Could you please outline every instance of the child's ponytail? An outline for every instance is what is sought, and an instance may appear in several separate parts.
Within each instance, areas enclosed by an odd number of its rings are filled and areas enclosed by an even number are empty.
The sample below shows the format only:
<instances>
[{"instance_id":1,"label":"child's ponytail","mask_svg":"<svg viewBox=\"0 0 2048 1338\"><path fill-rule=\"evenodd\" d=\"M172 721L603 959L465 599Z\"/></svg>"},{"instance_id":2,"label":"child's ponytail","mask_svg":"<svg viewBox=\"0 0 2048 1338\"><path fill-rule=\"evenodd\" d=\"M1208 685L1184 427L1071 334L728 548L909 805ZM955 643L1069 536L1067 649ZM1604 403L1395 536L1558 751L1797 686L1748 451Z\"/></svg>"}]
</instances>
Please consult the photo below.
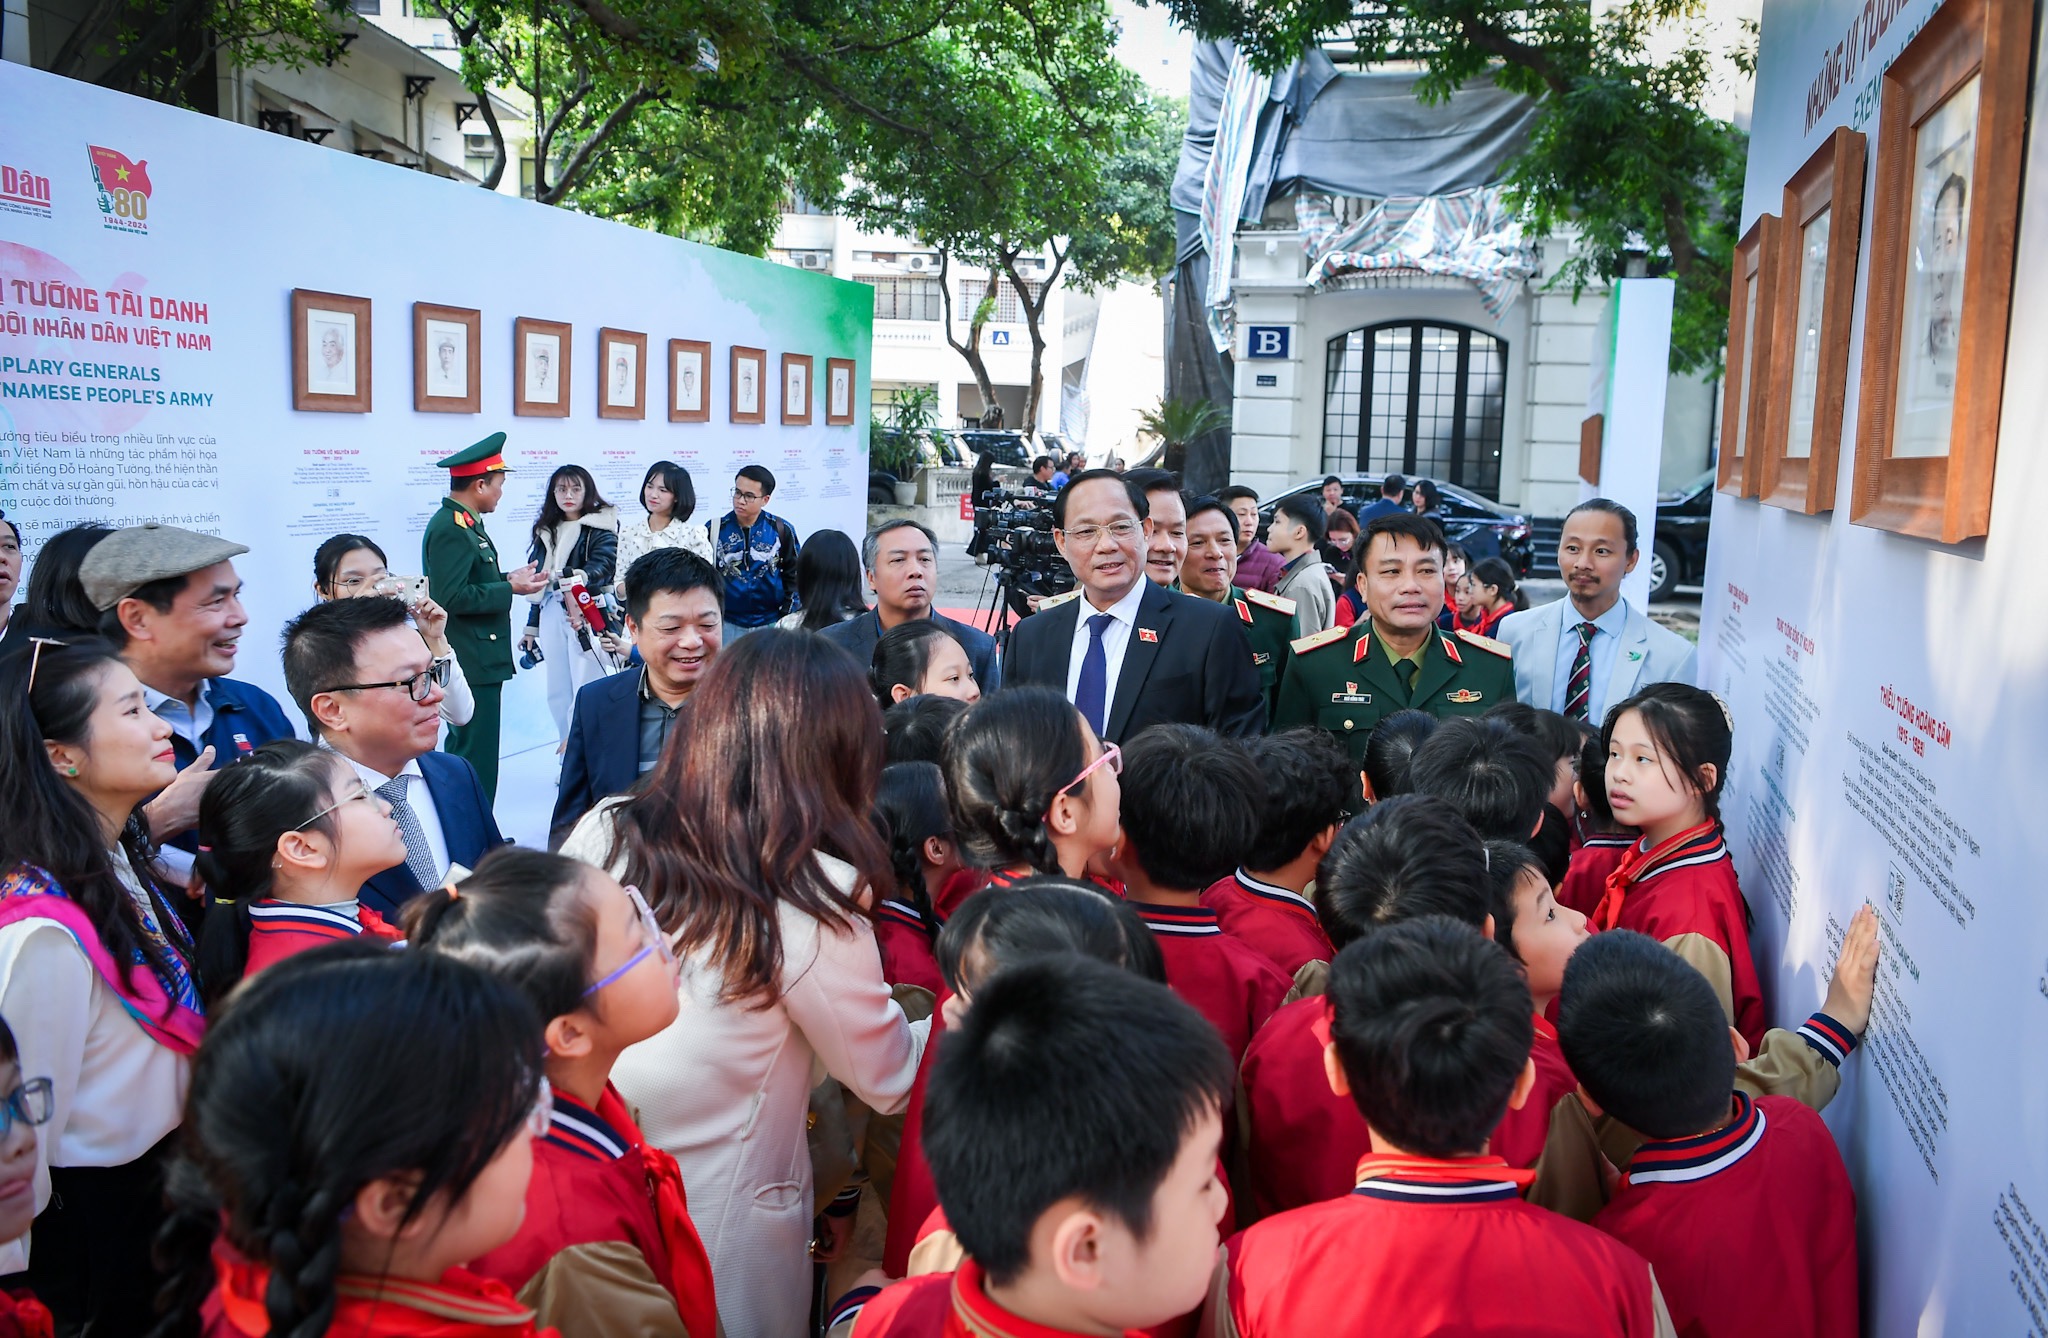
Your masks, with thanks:
<instances>
[{"instance_id":1,"label":"child's ponytail","mask_svg":"<svg viewBox=\"0 0 2048 1338\"><path fill-rule=\"evenodd\" d=\"M925 762L905 762L888 765L882 771L875 802L875 817L888 842L897 896L918 910L929 936L936 938L938 926L924 878L923 847L929 838L953 839L953 826L948 808L944 775L936 764Z\"/></svg>"},{"instance_id":2,"label":"child's ponytail","mask_svg":"<svg viewBox=\"0 0 2048 1338\"><path fill-rule=\"evenodd\" d=\"M567 856L517 847L503 847L488 854L462 883L414 898L404 910L408 942L418 951L455 957L479 967L519 989L544 1023L582 1008L596 950L597 927L593 913L579 892L589 867Z\"/></svg>"},{"instance_id":3,"label":"child's ponytail","mask_svg":"<svg viewBox=\"0 0 2048 1338\"><path fill-rule=\"evenodd\" d=\"M1085 766L1084 721L1063 695L1046 688L1010 688L978 702L950 729L945 742L945 770L954 829L964 849L981 867L1000 868L1022 864L1042 873L1061 873L1058 855L1045 819L1054 799Z\"/></svg>"}]
</instances>

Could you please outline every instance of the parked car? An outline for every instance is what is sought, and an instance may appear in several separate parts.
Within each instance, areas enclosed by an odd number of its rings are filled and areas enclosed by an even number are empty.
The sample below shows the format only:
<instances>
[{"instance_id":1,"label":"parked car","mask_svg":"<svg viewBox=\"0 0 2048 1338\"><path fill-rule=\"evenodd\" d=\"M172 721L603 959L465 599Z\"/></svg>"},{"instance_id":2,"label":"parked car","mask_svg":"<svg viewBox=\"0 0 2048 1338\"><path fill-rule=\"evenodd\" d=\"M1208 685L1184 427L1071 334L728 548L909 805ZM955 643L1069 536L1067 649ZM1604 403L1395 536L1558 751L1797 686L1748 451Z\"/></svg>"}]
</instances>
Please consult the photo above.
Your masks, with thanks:
<instances>
[{"instance_id":1,"label":"parked car","mask_svg":"<svg viewBox=\"0 0 2048 1338\"><path fill-rule=\"evenodd\" d=\"M1649 557L1650 600L1657 601L1668 598L1680 584L1699 585L1703 581L1707 558L1715 470L1709 469L1682 487L1659 495L1653 544Z\"/></svg>"},{"instance_id":2,"label":"parked car","mask_svg":"<svg viewBox=\"0 0 2048 1338\"><path fill-rule=\"evenodd\" d=\"M972 429L958 431L952 435L964 452L968 463L973 464L984 451L992 453L997 464L1018 466L1028 468L1034 455L1046 452L1034 452L1022 433L1017 431Z\"/></svg>"},{"instance_id":3,"label":"parked car","mask_svg":"<svg viewBox=\"0 0 2048 1338\"><path fill-rule=\"evenodd\" d=\"M1532 528L1528 517L1457 485L1437 482L1442 504L1434 516L1442 522L1448 540L1464 548L1472 560L1497 556L1506 560L1519 577L1527 575L1533 558ZM1342 474L1345 508L1355 513L1380 495L1382 475ZM1283 497L1321 492L1322 475L1261 503L1262 528L1271 518L1275 504Z\"/></svg>"}]
</instances>

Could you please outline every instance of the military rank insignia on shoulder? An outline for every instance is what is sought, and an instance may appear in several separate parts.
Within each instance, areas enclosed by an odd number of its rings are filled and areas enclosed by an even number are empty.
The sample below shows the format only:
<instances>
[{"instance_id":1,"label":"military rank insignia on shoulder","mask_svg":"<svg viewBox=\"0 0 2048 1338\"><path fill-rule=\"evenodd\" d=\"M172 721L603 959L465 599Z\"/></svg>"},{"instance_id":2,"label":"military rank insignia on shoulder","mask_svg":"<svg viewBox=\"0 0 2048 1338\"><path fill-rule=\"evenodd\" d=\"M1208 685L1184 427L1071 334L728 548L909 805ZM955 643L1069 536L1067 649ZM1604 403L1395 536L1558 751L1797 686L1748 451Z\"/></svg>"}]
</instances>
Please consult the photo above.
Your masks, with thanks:
<instances>
[{"instance_id":1,"label":"military rank insignia on shoulder","mask_svg":"<svg viewBox=\"0 0 2048 1338\"><path fill-rule=\"evenodd\" d=\"M1083 592L1079 586L1062 594L1045 598L1040 603L1037 609L1041 612L1058 607L1079 598Z\"/></svg>"},{"instance_id":2,"label":"military rank insignia on shoulder","mask_svg":"<svg viewBox=\"0 0 2048 1338\"><path fill-rule=\"evenodd\" d=\"M1458 630L1455 634L1457 638L1473 646L1505 658L1512 658L1512 648L1505 643L1467 630Z\"/></svg>"},{"instance_id":3,"label":"military rank insignia on shoulder","mask_svg":"<svg viewBox=\"0 0 2048 1338\"><path fill-rule=\"evenodd\" d=\"M1343 641L1349 634L1352 629L1340 626L1334 626L1320 632L1294 640L1290 643L1295 654L1304 654L1328 645Z\"/></svg>"},{"instance_id":4,"label":"military rank insignia on shoulder","mask_svg":"<svg viewBox=\"0 0 2048 1338\"><path fill-rule=\"evenodd\" d=\"M1291 617L1296 613L1296 603L1293 599L1284 597L1257 589L1246 589L1242 592L1244 597L1253 603Z\"/></svg>"}]
</instances>

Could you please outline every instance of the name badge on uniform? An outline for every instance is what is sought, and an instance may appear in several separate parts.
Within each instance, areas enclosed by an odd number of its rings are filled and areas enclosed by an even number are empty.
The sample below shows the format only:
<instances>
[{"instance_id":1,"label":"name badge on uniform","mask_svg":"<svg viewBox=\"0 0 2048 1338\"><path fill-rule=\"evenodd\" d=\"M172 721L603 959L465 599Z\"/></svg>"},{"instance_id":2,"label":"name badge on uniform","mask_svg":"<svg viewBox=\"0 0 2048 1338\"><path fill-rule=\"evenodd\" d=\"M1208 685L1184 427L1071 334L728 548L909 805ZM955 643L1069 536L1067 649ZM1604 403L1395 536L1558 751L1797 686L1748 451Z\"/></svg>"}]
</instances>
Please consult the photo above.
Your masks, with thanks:
<instances>
[{"instance_id":1,"label":"name badge on uniform","mask_svg":"<svg viewBox=\"0 0 2048 1338\"><path fill-rule=\"evenodd\" d=\"M1269 653L1254 651L1253 658L1255 666L1264 666L1270 661L1271 657Z\"/></svg>"},{"instance_id":2,"label":"name badge on uniform","mask_svg":"<svg viewBox=\"0 0 2048 1338\"><path fill-rule=\"evenodd\" d=\"M1354 705L1369 705L1372 701L1372 694L1346 693L1332 693L1331 698L1331 704Z\"/></svg>"}]
</instances>

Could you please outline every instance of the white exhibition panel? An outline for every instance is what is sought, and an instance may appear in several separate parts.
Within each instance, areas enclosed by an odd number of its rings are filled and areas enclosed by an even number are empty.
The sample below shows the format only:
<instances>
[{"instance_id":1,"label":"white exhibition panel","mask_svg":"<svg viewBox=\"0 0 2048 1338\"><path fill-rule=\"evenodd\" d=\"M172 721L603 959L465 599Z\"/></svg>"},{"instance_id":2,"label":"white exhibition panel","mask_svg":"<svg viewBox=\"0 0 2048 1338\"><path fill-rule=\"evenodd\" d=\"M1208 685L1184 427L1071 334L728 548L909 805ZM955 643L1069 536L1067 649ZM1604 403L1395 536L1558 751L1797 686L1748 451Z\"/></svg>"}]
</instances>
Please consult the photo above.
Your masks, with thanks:
<instances>
[{"instance_id":1,"label":"white exhibition panel","mask_svg":"<svg viewBox=\"0 0 2048 1338\"><path fill-rule=\"evenodd\" d=\"M1701 684L1723 695L1735 716L1735 752L1724 805L1775 1024L1793 1024L1818 1004L1849 916L1867 898L1882 918L1880 982L1871 1031L1828 1115L1858 1190L1866 1331L1882 1335L2048 1335L2048 899L2040 892L2048 849L2048 619L2034 609L2048 501L2048 457L2038 437L2048 418L2048 310L2034 297L2048 290L2048 212L2035 197L2048 178L2041 88L2034 89L1990 536L1947 547L1849 523L1867 273L1859 269L1835 513L1816 517L1717 495L1702 614ZM1867 134L1874 181L1880 74L1935 9L1931 0L1766 0L1743 222L1779 211L1783 184L1838 125ZM1868 264L1870 206L1866 197L1862 263Z\"/></svg>"},{"instance_id":2,"label":"white exhibition panel","mask_svg":"<svg viewBox=\"0 0 2048 1338\"><path fill-rule=\"evenodd\" d=\"M627 521L639 518L638 487L647 466L666 457L691 470L701 523L729 510L733 470L749 461L769 466L780 482L771 507L805 535L829 526L858 537L865 523L872 291L866 287L509 197L0 62L0 507L21 525L30 555L48 533L88 519L121 526L151 519L224 535L252 548L238 563L250 618L236 672L284 698L277 652L279 628L310 602L312 551L329 534L355 530L378 540L396 573L420 571L420 533L446 488L432 462L500 429L516 472L489 529L507 568L522 563L546 478L557 464L584 464ZM289 310L295 288L371 299L372 413L294 411ZM480 413L415 412L413 303L480 309ZM513 322L520 317L572 323L569 417L513 416ZM600 419L599 328L646 334L644 419ZM710 422L669 422L669 339L710 342ZM504 752L553 742L541 674L523 672L506 688ZM767 351L762 425L727 422L732 345ZM782 354L809 355L818 391L808 425L782 425L778 394ZM850 426L826 426L827 358L855 359ZM102 191L125 166L149 193Z\"/></svg>"}]
</instances>

